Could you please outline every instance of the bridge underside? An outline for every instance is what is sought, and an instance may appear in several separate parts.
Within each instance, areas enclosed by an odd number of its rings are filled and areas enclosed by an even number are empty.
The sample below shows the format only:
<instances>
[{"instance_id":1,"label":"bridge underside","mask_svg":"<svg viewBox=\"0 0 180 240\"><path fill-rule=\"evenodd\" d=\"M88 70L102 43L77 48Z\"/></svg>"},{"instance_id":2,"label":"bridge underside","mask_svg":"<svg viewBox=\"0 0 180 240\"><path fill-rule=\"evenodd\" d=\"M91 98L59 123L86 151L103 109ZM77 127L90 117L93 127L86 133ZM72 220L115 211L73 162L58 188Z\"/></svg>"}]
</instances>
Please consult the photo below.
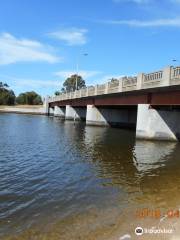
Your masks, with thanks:
<instances>
[{"instance_id":1,"label":"bridge underside","mask_svg":"<svg viewBox=\"0 0 180 240\"><path fill-rule=\"evenodd\" d=\"M62 101L58 101L49 103L49 112L53 112L55 109L54 116L58 111L60 116L66 119L76 120L85 119L87 125L109 126L132 127L136 128L136 137L141 139L162 140L171 140L176 141L180 139L180 88L177 86L170 86L172 87L157 89L149 89L123 93L102 95L94 97L87 97L76 99L71 99Z\"/></svg>"}]
</instances>

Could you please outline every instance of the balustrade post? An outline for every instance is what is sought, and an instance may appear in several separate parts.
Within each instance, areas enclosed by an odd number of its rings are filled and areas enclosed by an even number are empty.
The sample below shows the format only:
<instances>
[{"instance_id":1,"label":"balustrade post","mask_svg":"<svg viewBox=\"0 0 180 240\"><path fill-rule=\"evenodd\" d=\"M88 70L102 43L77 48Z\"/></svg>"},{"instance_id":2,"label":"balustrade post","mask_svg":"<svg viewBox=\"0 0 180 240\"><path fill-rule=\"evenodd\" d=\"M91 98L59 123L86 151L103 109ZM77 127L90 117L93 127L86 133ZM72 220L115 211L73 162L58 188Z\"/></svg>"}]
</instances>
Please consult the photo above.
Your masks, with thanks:
<instances>
[{"instance_id":1,"label":"balustrade post","mask_svg":"<svg viewBox=\"0 0 180 240\"><path fill-rule=\"evenodd\" d=\"M139 73L137 76L137 90L139 90L143 88L143 84L144 74L143 73Z\"/></svg>"},{"instance_id":2,"label":"balustrade post","mask_svg":"<svg viewBox=\"0 0 180 240\"><path fill-rule=\"evenodd\" d=\"M168 66L164 68L163 71L163 78L161 84L161 86L169 86L170 85L171 75L171 68L172 67Z\"/></svg>"},{"instance_id":3,"label":"balustrade post","mask_svg":"<svg viewBox=\"0 0 180 240\"><path fill-rule=\"evenodd\" d=\"M77 98L77 90L75 90L74 93L74 98Z\"/></svg>"},{"instance_id":4,"label":"balustrade post","mask_svg":"<svg viewBox=\"0 0 180 240\"><path fill-rule=\"evenodd\" d=\"M122 92L123 90L123 78L120 78L119 81L118 92Z\"/></svg>"},{"instance_id":5,"label":"balustrade post","mask_svg":"<svg viewBox=\"0 0 180 240\"><path fill-rule=\"evenodd\" d=\"M89 87L86 88L86 92L85 96L88 97L89 95Z\"/></svg>"},{"instance_id":6,"label":"balustrade post","mask_svg":"<svg viewBox=\"0 0 180 240\"><path fill-rule=\"evenodd\" d=\"M105 85L105 94L108 94L109 84L109 83L108 81Z\"/></svg>"},{"instance_id":7,"label":"balustrade post","mask_svg":"<svg viewBox=\"0 0 180 240\"><path fill-rule=\"evenodd\" d=\"M94 95L97 95L98 93L98 85L95 85L95 88Z\"/></svg>"}]
</instances>

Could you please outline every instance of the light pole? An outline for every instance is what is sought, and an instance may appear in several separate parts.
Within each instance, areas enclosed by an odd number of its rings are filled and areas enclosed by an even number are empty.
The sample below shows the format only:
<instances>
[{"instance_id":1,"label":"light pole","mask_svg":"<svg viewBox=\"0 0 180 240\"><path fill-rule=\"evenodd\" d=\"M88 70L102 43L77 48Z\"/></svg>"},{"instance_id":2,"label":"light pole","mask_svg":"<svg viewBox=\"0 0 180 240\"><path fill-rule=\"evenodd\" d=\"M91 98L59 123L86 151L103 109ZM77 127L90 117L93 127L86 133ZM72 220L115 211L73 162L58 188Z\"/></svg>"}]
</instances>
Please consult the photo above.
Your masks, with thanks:
<instances>
[{"instance_id":1,"label":"light pole","mask_svg":"<svg viewBox=\"0 0 180 240\"><path fill-rule=\"evenodd\" d=\"M76 68L76 77L75 90L78 90L78 80L79 66L79 56L77 57ZM84 53L81 55L85 56L88 56L88 53Z\"/></svg>"},{"instance_id":2,"label":"light pole","mask_svg":"<svg viewBox=\"0 0 180 240\"><path fill-rule=\"evenodd\" d=\"M176 59L172 59L172 60L173 63L177 63L180 62Z\"/></svg>"}]
</instances>

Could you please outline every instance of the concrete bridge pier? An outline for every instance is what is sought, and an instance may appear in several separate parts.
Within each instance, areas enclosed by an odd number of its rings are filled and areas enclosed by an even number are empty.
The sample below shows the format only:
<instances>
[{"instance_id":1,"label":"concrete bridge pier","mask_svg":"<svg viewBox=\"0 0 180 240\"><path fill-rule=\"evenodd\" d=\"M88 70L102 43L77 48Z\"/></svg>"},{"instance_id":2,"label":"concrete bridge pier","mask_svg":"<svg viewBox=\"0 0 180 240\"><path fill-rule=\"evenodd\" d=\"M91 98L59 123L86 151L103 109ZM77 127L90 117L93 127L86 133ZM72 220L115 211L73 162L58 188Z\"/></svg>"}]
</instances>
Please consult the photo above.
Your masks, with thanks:
<instances>
[{"instance_id":1,"label":"concrete bridge pier","mask_svg":"<svg viewBox=\"0 0 180 240\"><path fill-rule=\"evenodd\" d=\"M86 119L86 107L75 107L68 105L66 105L66 109L65 118L67 120L82 120Z\"/></svg>"},{"instance_id":2,"label":"concrete bridge pier","mask_svg":"<svg viewBox=\"0 0 180 240\"><path fill-rule=\"evenodd\" d=\"M45 115L48 115L49 108L48 97L46 97L45 99L44 97L43 106L43 107Z\"/></svg>"},{"instance_id":3,"label":"concrete bridge pier","mask_svg":"<svg viewBox=\"0 0 180 240\"><path fill-rule=\"evenodd\" d=\"M178 107L166 106L152 107L148 104L139 104L138 107L137 121L136 132L136 138L141 139L160 140L179 141L180 139L180 108Z\"/></svg>"},{"instance_id":4,"label":"concrete bridge pier","mask_svg":"<svg viewBox=\"0 0 180 240\"><path fill-rule=\"evenodd\" d=\"M53 116L54 116L54 108L53 107L49 107L48 114L48 115Z\"/></svg>"},{"instance_id":5,"label":"concrete bridge pier","mask_svg":"<svg viewBox=\"0 0 180 240\"><path fill-rule=\"evenodd\" d=\"M107 126L109 125L106 119L105 118L96 106L92 105L87 105L86 123L86 125L92 125L103 126Z\"/></svg>"},{"instance_id":6,"label":"concrete bridge pier","mask_svg":"<svg viewBox=\"0 0 180 240\"><path fill-rule=\"evenodd\" d=\"M55 106L54 109L54 116L61 117L61 118L65 118L66 107L65 109L65 107L61 107Z\"/></svg>"},{"instance_id":7,"label":"concrete bridge pier","mask_svg":"<svg viewBox=\"0 0 180 240\"><path fill-rule=\"evenodd\" d=\"M86 122L87 125L107 126L129 127L135 128L136 124L137 112L137 107L135 106L127 106L121 107L123 106L101 106L87 105L87 109Z\"/></svg>"}]
</instances>

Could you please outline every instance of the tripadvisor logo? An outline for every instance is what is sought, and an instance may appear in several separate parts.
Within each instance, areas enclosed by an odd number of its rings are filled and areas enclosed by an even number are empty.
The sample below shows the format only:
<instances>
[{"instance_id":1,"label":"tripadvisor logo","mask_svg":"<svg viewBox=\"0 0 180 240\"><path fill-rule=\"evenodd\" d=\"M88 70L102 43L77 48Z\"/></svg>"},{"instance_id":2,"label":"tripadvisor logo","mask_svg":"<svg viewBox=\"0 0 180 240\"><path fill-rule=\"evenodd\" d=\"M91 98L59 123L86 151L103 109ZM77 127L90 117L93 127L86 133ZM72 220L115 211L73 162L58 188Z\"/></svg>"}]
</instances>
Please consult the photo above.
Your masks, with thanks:
<instances>
[{"instance_id":1,"label":"tripadvisor logo","mask_svg":"<svg viewBox=\"0 0 180 240\"><path fill-rule=\"evenodd\" d=\"M143 235L144 231L143 228L139 227L138 226L135 230L135 234L139 236Z\"/></svg>"},{"instance_id":2,"label":"tripadvisor logo","mask_svg":"<svg viewBox=\"0 0 180 240\"><path fill-rule=\"evenodd\" d=\"M137 227L135 230L135 234L138 236L140 236L144 234L171 234L173 233L173 229L169 228L155 228L157 227L145 228L144 229L141 227Z\"/></svg>"}]
</instances>

